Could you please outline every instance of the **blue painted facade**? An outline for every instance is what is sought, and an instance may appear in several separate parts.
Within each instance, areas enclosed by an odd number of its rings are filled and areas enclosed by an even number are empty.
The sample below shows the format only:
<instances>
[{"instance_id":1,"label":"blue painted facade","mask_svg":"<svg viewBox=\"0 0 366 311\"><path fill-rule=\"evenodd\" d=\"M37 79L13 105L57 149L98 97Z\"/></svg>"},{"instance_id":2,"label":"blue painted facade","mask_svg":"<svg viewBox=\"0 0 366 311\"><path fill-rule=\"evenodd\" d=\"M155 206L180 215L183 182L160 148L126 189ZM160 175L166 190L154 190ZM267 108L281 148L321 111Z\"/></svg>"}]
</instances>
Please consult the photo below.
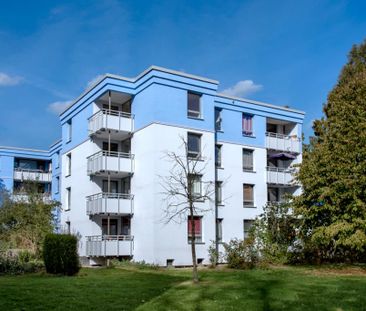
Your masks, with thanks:
<instances>
[{"instance_id":1,"label":"blue painted facade","mask_svg":"<svg viewBox=\"0 0 366 311\"><path fill-rule=\"evenodd\" d=\"M14 159L19 158L52 161L52 198L61 202L61 156L74 148L89 139L88 126L88 120L93 114L93 102L108 91L122 92L131 95L132 101L131 111L134 116L134 130L136 131L153 123L160 123L204 131L215 132L215 108L221 108L222 124L222 130L217 132L216 137L217 141L233 143L257 147L265 147L266 133L266 126L268 118L296 123L297 137L301 137L304 112L254 101L231 97L218 93L218 81L194 76L157 67L151 67L134 79L111 75L107 75L77 98L72 105L60 115L62 134L61 140L52 145L48 151L4 147L0 147L0 177L9 191L13 192L14 182ZM201 118L195 119L187 116L187 91L201 95ZM243 136L242 125L242 118L243 112L253 116L253 136ZM71 122L71 140L67 139Z\"/></svg>"}]
</instances>

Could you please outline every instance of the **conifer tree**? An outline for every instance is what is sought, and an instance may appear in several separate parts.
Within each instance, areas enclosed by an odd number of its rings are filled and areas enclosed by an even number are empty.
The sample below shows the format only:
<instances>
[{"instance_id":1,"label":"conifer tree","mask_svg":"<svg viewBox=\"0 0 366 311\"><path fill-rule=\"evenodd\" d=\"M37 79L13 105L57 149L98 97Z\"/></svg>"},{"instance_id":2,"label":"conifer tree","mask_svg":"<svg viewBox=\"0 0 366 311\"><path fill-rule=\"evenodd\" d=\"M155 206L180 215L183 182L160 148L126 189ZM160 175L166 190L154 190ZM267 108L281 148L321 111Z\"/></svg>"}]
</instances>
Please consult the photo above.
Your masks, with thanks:
<instances>
[{"instance_id":1,"label":"conifer tree","mask_svg":"<svg viewBox=\"0 0 366 311\"><path fill-rule=\"evenodd\" d=\"M324 115L321 120L316 120L313 125L315 136L311 139L308 147L303 152L303 162L297 176L303 187L303 193L294 200L296 212L302 221L301 236L307 255L312 255L317 261L365 261L366 255L366 39L362 44L353 46L349 54L347 63L343 68L336 84L329 94L327 101L323 108Z\"/></svg>"}]
</instances>

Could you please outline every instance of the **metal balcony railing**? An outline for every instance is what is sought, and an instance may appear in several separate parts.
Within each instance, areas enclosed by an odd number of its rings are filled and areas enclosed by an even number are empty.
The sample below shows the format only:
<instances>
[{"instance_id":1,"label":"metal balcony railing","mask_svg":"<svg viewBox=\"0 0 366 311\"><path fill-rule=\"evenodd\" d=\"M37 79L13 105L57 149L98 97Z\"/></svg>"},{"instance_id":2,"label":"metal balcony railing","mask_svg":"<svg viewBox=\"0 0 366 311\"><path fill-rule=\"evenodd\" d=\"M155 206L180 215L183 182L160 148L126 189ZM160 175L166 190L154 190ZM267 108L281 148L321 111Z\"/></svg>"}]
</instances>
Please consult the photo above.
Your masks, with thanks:
<instances>
[{"instance_id":1,"label":"metal balcony railing","mask_svg":"<svg viewBox=\"0 0 366 311\"><path fill-rule=\"evenodd\" d=\"M109 257L128 256L132 256L134 244L133 246L134 237L131 235L97 235L93 236L86 236L86 255L92 257Z\"/></svg>"},{"instance_id":2,"label":"metal balcony railing","mask_svg":"<svg viewBox=\"0 0 366 311\"><path fill-rule=\"evenodd\" d=\"M88 120L88 125L89 135L97 134L101 132L101 131L110 130L125 132L133 132L134 128L134 114L119 111L106 109L101 109L90 117Z\"/></svg>"},{"instance_id":3,"label":"metal balcony railing","mask_svg":"<svg viewBox=\"0 0 366 311\"><path fill-rule=\"evenodd\" d=\"M87 171L88 175L99 174L105 172L124 172L129 174L134 172L134 155L130 153L119 152L107 151L100 151L92 155L87 158L88 163L87 164Z\"/></svg>"},{"instance_id":4,"label":"metal balcony railing","mask_svg":"<svg viewBox=\"0 0 366 311\"><path fill-rule=\"evenodd\" d=\"M266 166L267 174L267 183L274 184L285 185L289 185L293 184L293 174L295 171L295 169L291 168L268 167L267 168Z\"/></svg>"},{"instance_id":5,"label":"metal balcony railing","mask_svg":"<svg viewBox=\"0 0 366 311\"><path fill-rule=\"evenodd\" d=\"M114 193L99 193L87 197L86 200L87 200L86 204L87 208L87 215L108 214L133 214L133 202L134 196L130 194Z\"/></svg>"},{"instance_id":6,"label":"metal balcony railing","mask_svg":"<svg viewBox=\"0 0 366 311\"><path fill-rule=\"evenodd\" d=\"M267 132L265 133L266 137L266 148L269 149L274 150L285 151L293 153L300 153L301 151L301 139L296 136L290 136L277 133Z\"/></svg>"},{"instance_id":7,"label":"metal balcony railing","mask_svg":"<svg viewBox=\"0 0 366 311\"><path fill-rule=\"evenodd\" d=\"M22 180L27 180L43 182L51 182L52 180L52 174L51 172L47 172L43 170L31 169L14 168L14 179L24 181Z\"/></svg>"}]
</instances>

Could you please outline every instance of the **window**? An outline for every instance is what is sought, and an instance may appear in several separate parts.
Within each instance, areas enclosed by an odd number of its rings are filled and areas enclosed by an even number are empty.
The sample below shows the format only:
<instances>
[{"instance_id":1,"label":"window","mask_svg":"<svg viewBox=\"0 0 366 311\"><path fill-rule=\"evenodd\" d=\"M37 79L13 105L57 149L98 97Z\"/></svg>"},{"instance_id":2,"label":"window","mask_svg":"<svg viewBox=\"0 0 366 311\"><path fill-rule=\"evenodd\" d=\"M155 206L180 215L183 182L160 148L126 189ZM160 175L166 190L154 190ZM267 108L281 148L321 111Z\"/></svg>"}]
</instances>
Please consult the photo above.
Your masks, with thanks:
<instances>
[{"instance_id":1,"label":"window","mask_svg":"<svg viewBox=\"0 0 366 311\"><path fill-rule=\"evenodd\" d=\"M253 136L253 116L248 114L243 113L242 118L242 131L243 135L248 136Z\"/></svg>"},{"instance_id":2,"label":"window","mask_svg":"<svg viewBox=\"0 0 366 311\"><path fill-rule=\"evenodd\" d=\"M215 163L216 167L217 167L221 168L222 166L222 145L220 145L216 144L215 147Z\"/></svg>"},{"instance_id":3,"label":"window","mask_svg":"<svg viewBox=\"0 0 366 311\"><path fill-rule=\"evenodd\" d=\"M110 143L110 150L108 150L109 145L108 142L103 142L103 150L105 151L118 152L118 144L116 143Z\"/></svg>"},{"instance_id":4,"label":"window","mask_svg":"<svg viewBox=\"0 0 366 311\"><path fill-rule=\"evenodd\" d=\"M174 265L174 259L167 259L166 262L166 266L169 267L173 267Z\"/></svg>"},{"instance_id":5,"label":"window","mask_svg":"<svg viewBox=\"0 0 366 311\"><path fill-rule=\"evenodd\" d=\"M113 105L111 105L111 110L114 111L119 111L119 106ZM103 109L105 110L109 110L109 104L103 104Z\"/></svg>"},{"instance_id":6,"label":"window","mask_svg":"<svg viewBox=\"0 0 366 311\"><path fill-rule=\"evenodd\" d=\"M194 175L190 174L189 177L190 180L189 180L191 187L191 194L193 198L195 198L199 199L202 195L201 178L203 177L200 175Z\"/></svg>"},{"instance_id":7,"label":"window","mask_svg":"<svg viewBox=\"0 0 366 311\"><path fill-rule=\"evenodd\" d=\"M218 131L222 131L222 109L220 108L215 108L215 130Z\"/></svg>"},{"instance_id":8,"label":"window","mask_svg":"<svg viewBox=\"0 0 366 311\"><path fill-rule=\"evenodd\" d=\"M70 221L66 221L65 224L66 222L66 232L67 234L71 234L71 225Z\"/></svg>"},{"instance_id":9,"label":"window","mask_svg":"<svg viewBox=\"0 0 366 311\"><path fill-rule=\"evenodd\" d=\"M249 233L250 229L252 226L254 221L252 220L244 220L244 239L248 238Z\"/></svg>"},{"instance_id":10,"label":"window","mask_svg":"<svg viewBox=\"0 0 366 311\"><path fill-rule=\"evenodd\" d=\"M116 181L110 181L109 184L109 188L108 185L108 180L103 180L103 186L102 188L103 192L108 193L114 193L114 194L118 193L118 182Z\"/></svg>"},{"instance_id":11,"label":"window","mask_svg":"<svg viewBox=\"0 0 366 311\"><path fill-rule=\"evenodd\" d=\"M117 219L102 219L102 234L105 235L118 235L118 223Z\"/></svg>"},{"instance_id":12,"label":"window","mask_svg":"<svg viewBox=\"0 0 366 311\"><path fill-rule=\"evenodd\" d=\"M66 170L67 168L66 172L66 176L70 176L71 174L71 159L72 161L71 153L70 153L66 155Z\"/></svg>"},{"instance_id":13,"label":"window","mask_svg":"<svg viewBox=\"0 0 366 311\"><path fill-rule=\"evenodd\" d=\"M242 157L243 163L243 170L248 171L253 171L253 150L247 149L243 149L243 153Z\"/></svg>"},{"instance_id":14,"label":"window","mask_svg":"<svg viewBox=\"0 0 366 311\"><path fill-rule=\"evenodd\" d=\"M188 117L195 118L200 118L201 116L201 95L189 92L188 93L188 97L187 101L188 103L187 107L188 113Z\"/></svg>"},{"instance_id":15,"label":"window","mask_svg":"<svg viewBox=\"0 0 366 311\"><path fill-rule=\"evenodd\" d=\"M71 187L67 187L69 188L66 188L66 206L65 210L70 210L71 208Z\"/></svg>"},{"instance_id":16,"label":"window","mask_svg":"<svg viewBox=\"0 0 366 311\"><path fill-rule=\"evenodd\" d=\"M243 203L244 207L254 207L254 185L247 184L243 184Z\"/></svg>"},{"instance_id":17,"label":"window","mask_svg":"<svg viewBox=\"0 0 366 311\"><path fill-rule=\"evenodd\" d=\"M72 119L69 119L66 123L66 131L67 129L66 136L67 134L66 138L66 142L70 142L72 138Z\"/></svg>"},{"instance_id":18,"label":"window","mask_svg":"<svg viewBox=\"0 0 366 311\"><path fill-rule=\"evenodd\" d=\"M187 156L191 158L198 158L200 157L201 149L201 135L199 134L192 133L188 133L187 143L188 147L188 152Z\"/></svg>"},{"instance_id":19,"label":"window","mask_svg":"<svg viewBox=\"0 0 366 311\"><path fill-rule=\"evenodd\" d=\"M216 220L217 228L217 242L219 242L219 243L223 241L222 227L223 219L218 219Z\"/></svg>"},{"instance_id":20,"label":"window","mask_svg":"<svg viewBox=\"0 0 366 311\"><path fill-rule=\"evenodd\" d=\"M216 202L218 205L222 204L222 183L221 181L217 181L216 184Z\"/></svg>"},{"instance_id":21,"label":"window","mask_svg":"<svg viewBox=\"0 0 366 311\"><path fill-rule=\"evenodd\" d=\"M56 154L55 159L55 168L59 168L60 164L60 153L59 150Z\"/></svg>"},{"instance_id":22,"label":"window","mask_svg":"<svg viewBox=\"0 0 366 311\"><path fill-rule=\"evenodd\" d=\"M195 242L197 243L201 243L202 241L202 217L198 216L194 216L192 221L191 217L188 216L188 240L189 244L192 240L193 235L193 231L195 234ZM194 223L194 232L193 230L193 222Z\"/></svg>"},{"instance_id":23,"label":"window","mask_svg":"<svg viewBox=\"0 0 366 311\"><path fill-rule=\"evenodd\" d=\"M56 186L55 193L59 193L60 185L60 178L58 175L56 178Z\"/></svg>"},{"instance_id":24,"label":"window","mask_svg":"<svg viewBox=\"0 0 366 311\"><path fill-rule=\"evenodd\" d=\"M270 188L269 186L267 194L267 198L268 202L276 202L280 201L279 190L278 188Z\"/></svg>"}]
</instances>

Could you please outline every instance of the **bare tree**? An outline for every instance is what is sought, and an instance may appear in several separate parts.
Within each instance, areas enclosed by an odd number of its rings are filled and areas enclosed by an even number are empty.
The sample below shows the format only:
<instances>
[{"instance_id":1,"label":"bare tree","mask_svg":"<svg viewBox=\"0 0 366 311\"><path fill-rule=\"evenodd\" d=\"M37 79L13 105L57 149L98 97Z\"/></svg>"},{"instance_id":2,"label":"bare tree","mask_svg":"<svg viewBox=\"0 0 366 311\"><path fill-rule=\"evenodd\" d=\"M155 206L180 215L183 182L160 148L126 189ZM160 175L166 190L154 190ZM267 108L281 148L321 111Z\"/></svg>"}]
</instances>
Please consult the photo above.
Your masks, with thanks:
<instances>
[{"instance_id":1,"label":"bare tree","mask_svg":"<svg viewBox=\"0 0 366 311\"><path fill-rule=\"evenodd\" d=\"M197 283L198 279L196 249L196 228L195 217L212 209L201 203L207 200L213 203L215 191L215 185L214 181L204 181L205 173L210 161L204 161L199 153L195 156L189 153L188 144L184 137L180 136L182 142L181 149L183 149L183 153L169 152L165 152L165 158L171 163L171 167L167 176L160 176L163 192L165 205L163 217L163 221L166 223L173 221L180 223L187 221L187 216L190 221L190 237L193 271L193 282Z\"/></svg>"}]
</instances>

